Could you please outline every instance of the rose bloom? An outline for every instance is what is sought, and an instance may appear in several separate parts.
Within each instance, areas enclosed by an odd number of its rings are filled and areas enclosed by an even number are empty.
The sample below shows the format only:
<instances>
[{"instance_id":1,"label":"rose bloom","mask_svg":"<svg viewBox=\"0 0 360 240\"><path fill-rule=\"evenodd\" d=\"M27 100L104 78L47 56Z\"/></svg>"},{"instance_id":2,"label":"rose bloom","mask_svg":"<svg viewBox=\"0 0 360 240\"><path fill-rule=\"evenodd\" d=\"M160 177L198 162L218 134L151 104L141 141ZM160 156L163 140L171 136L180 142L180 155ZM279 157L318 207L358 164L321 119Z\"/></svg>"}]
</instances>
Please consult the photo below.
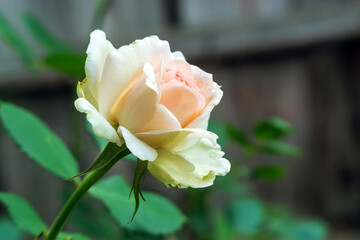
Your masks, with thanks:
<instances>
[{"instance_id":1,"label":"rose bloom","mask_svg":"<svg viewBox=\"0 0 360 240\"><path fill-rule=\"evenodd\" d=\"M115 49L106 38L105 33L96 29L90 36L90 43L87 50L88 56L85 65L86 79L78 84L77 91L79 98L74 102L77 110L87 114L87 119L93 125L93 130L96 135L120 146L125 143L128 149L141 160L148 161L148 169L152 175L167 185L177 186L181 188L190 187L198 188L212 185L216 175L226 175L230 169L230 162L224 158L220 146L216 143L217 135L206 130L211 111L219 102L222 97L222 92L219 87L212 79L212 75L188 63L181 52L171 52L168 42L160 40L157 36L146 37L142 40L136 40L132 44Z\"/></svg>"}]
</instances>

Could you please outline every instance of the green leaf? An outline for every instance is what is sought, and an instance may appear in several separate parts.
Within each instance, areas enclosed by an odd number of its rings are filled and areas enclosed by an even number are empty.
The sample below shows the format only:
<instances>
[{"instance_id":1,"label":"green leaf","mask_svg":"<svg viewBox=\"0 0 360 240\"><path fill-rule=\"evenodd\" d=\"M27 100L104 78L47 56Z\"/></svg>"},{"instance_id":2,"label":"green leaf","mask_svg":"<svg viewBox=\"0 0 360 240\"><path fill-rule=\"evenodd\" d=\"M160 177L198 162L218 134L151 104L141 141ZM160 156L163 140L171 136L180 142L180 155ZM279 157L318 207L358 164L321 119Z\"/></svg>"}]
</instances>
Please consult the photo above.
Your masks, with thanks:
<instances>
[{"instance_id":1,"label":"green leaf","mask_svg":"<svg viewBox=\"0 0 360 240\"><path fill-rule=\"evenodd\" d=\"M284 143L276 141L272 141L267 143L260 149L262 153L268 154L271 155L276 155L292 157L298 157L302 154L301 153L300 149L291 145Z\"/></svg>"},{"instance_id":2,"label":"green leaf","mask_svg":"<svg viewBox=\"0 0 360 240\"><path fill-rule=\"evenodd\" d=\"M72 179L86 174L94 171L98 169L102 168L108 164L114 159L120 159L130 153L125 144L124 144L120 147L116 145L118 144L113 143L108 143L106 147L105 148L90 166L90 167L83 171L67 179Z\"/></svg>"},{"instance_id":3,"label":"green leaf","mask_svg":"<svg viewBox=\"0 0 360 240\"><path fill-rule=\"evenodd\" d=\"M38 235L43 231L47 229L46 225L40 218L36 212L30 204L24 199L12 193L8 193L0 192L0 200L8 209L9 214L18 227L20 229L34 236Z\"/></svg>"},{"instance_id":4,"label":"green leaf","mask_svg":"<svg viewBox=\"0 0 360 240\"><path fill-rule=\"evenodd\" d=\"M23 15L23 20L25 25L32 36L49 51L52 52L60 52L69 51L69 47L67 46L55 37L53 35L49 29L36 17L31 13L26 11Z\"/></svg>"},{"instance_id":5,"label":"green leaf","mask_svg":"<svg viewBox=\"0 0 360 240\"><path fill-rule=\"evenodd\" d=\"M44 66L54 70L74 77L81 78L85 75L84 68L84 67L86 56L81 54L65 53L56 53L49 55L43 59L43 62Z\"/></svg>"},{"instance_id":6,"label":"green leaf","mask_svg":"<svg viewBox=\"0 0 360 240\"><path fill-rule=\"evenodd\" d=\"M255 149L253 145L251 143L247 138L245 132L239 127L233 124L227 124L226 127L226 131L228 136L238 144L243 147L244 152L248 154L250 154L254 153Z\"/></svg>"},{"instance_id":7,"label":"green leaf","mask_svg":"<svg viewBox=\"0 0 360 240\"><path fill-rule=\"evenodd\" d=\"M214 239L221 240L235 239L234 236L234 230L230 225L226 216L223 212L218 210L219 211L216 211L213 217L213 221L214 221L213 225L214 233Z\"/></svg>"},{"instance_id":8,"label":"green leaf","mask_svg":"<svg viewBox=\"0 0 360 240\"><path fill-rule=\"evenodd\" d=\"M7 20L1 12L0 14L0 38L19 55L22 60L26 65L31 63L33 59L34 54L33 53L32 48L29 47L24 40L24 38L17 32L15 30L13 26Z\"/></svg>"},{"instance_id":9,"label":"green leaf","mask_svg":"<svg viewBox=\"0 0 360 240\"><path fill-rule=\"evenodd\" d=\"M269 226L272 234L276 235L282 239L295 240L323 240L327 239L328 234L328 230L326 225L322 221L312 220L313 219L307 220L294 220L290 218L283 218L275 218L271 219Z\"/></svg>"},{"instance_id":10,"label":"green leaf","mask_svg":"<svg viewBox=\"0 0 360 240\"><path fill-rule=\"evenodd\" d=\"M252 175L253 178L264 180L276 180L283 179L286 175L287 174L286 170L283 166L275 165L261 165L253 170L251 175Z\"/></svg>"},{"instance_id":11,"label":"green leaf","mask_svg":"<svg viewBox=\"0 0 360 240\"><path fill-rule=\"evenodd\" d=\"M31 112L9 103L2 103L0 106L0 116L4 126L12 138L27 155L44 168L58 177L65 178L72 176L78 172L78 166L73 156L62 141L39 119L34 115Z\"/></svg>"},{"instance_id":12,"label":"green leaf","mask_svg":"<svg viewBox=\"0 0 360 240\"><path fill-rule=\"evenodd\" d=\"M264 207L262 203L258 200L254 198L243 198L245 199L240 199L233 202L230 206L229 212L231 221L234 228L240 236L244 236L248 237L253 235L257 232L264 221L265 215Z\"/></svg>"},{"instance_id":13,"label":"green leaf","mask_svg":"<svg viewBox=\"0 0 360 240\"><path fill-rule=\"evenodd\" d=\"M292 133L293 133L293 128L290 124L283 120L279 118L270 118L266 120L257 123L254 127L254 132L257 139L262 140L274 140L279 139L283 137Z\"/></svg>"},{"instance_id":14,"label":"green leaf","mask_svg":"<svg viewBox=\"0 0 360 240\"><path fill-rule=\"evenodd\" d=\"M22 234L10 220L4 217L0 217L0 239L13 240L18 240L23 239L23 235Z\"/></svg>"},{"instance_id":15,"label":"green leaf","mask_svg":"<svg viewBox=\"0 0 360 240\"><path fill-rule=\"evenodd\" d=\"M301 221L296 221L288 226L285 236L289 239L294 240L322 240L327 239L327 229L325 224L319 221L311 220L299 220Z\"/></svg>"},{"instance_id":16,"label":"green leaf","mask_svg":"<svg viewBox=\"0 0 360 240\"><path fill-rule=\"evenodd\" d=\"M58 234L57 240L90 240L92 239L84 235L77 233L70 233L62 232Z\"/></svg>"},{"instance_id":17,"label":"green leaf","mask_svg":"<svg viewBox=\"0 0 360 240\"><path fill-rule=\"evenodd\" d=\"M213 120L209 120L208 129L208 131L210 131L218 135L218 143L222 148L226 147L227 144L229 140L228 137L225 125L223 123Z\"/></svg>"},{"instance_id":18,"label":"green leaf","mask_svg":"<svg viewBox=\"0 0 360 240\"><path fill-rule=\"evenodd\" d=\"M132 230L142 231L154 234L166 234L171 233L179 229L185 221L184 215L180 212L178 208L165 198L153 193L142 192L147 200L141 206L134 221L130 224L128 223L133 213L133 207L135 203L133 198L129 199L129 195L131 188L121 176L113 176L99 182L89 190L92 195L105 203L107 207L116 220L125 228Z\"/></svg>"}]
</instances>

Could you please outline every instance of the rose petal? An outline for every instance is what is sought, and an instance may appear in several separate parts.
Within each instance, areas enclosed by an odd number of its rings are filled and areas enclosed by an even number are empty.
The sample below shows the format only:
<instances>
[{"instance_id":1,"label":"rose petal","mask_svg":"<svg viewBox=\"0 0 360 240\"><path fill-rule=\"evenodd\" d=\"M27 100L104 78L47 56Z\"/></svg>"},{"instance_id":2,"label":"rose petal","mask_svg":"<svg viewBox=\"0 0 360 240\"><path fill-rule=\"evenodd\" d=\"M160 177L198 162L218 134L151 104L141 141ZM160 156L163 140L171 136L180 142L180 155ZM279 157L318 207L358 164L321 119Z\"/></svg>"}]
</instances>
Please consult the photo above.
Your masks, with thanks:
<instances>
[{"instance_id":1,"label":"rose petal","mask_svg":"<svg viewBox=\"0 0 360 240\"><path fill-rule=\"evenodd\" d=\"M98 87L100 79L103 69L106 58L110 52L115 50L115 49L110 42L106 40L106 36L104 32L100 30L94 30L90 35L90 42L86 52L87 54L87 58L85 64L85 70L87 78L87 84L86 82L87 87L91 92L96 100L98 96Z\"/></svg>"},{"instance_id":2,"label":"rose petal","mask_svg":"<svg viewBox=\"0 0 360 240\"><path fill-rule=\"evenodd\" d=\"M210 114L212 110L220 101L223 95L223 93L219 85L212 80L212 74L207 73L203 71L199 68L195 66L191 65L192 70L198 87L199 87L201 94L205 97L206 105L199 115L189 123L186 127L189 128L201 128L206 129L208 124L207 124Z\"/></svg>"},{"instance_id":3,"label":"rose petal","mask_svg":"<svg viewBox=\"0 0 360 240\"><path fill-rule=\"evenodd\" d=\"M160 130L148 132L139 133L135 134L138 138L145 142L152 147L155 148L165 147L166 148L175 149L178 151L187 148L191 146L192 142L188 141L178 141L183 138L190 134L197 135L201 137L212 139L214 143L216 143L217 135L213 133L208 131L204 131L200 129L194 129L186 128L188 129L170 130Z\"/></svg>"},{"instance_id":4,"label":"rose petal","mask_svg":"<svg viewBox=\"0 0 360 240\"><path fill-rule=\"evenodd\" d=\"M165 65L172 57L169 45L167 41L162 41L156 36L152 36L142 39L144 40L137 40L133 43L127 46L122 47L116 51L111 52L108 56L105 63L99 89L99 107L100 111L111 123L115 123L115 119L112 119L110 115L111 110L114 104L118 104L117 101L130 91L133 86L143 77L143 67L146 62L151 62L155 69L161 67L162 61Z\"/></svg>"},{"instance_id":5,"label":"rose petal","mask_svg":"<svg viewBox=\"0 0 360 240\"><path fill-rule=\"evenodd\" d=\"M173 58L179 60L186 61L186 60L182 52L180 51L176 51L171 54L173 54Z\"/></svg>"},{"instance_id":6,"label":"rose petal","mask_svg":"<svg viewBox=\"0 0 360 240\"><path fill-rule=\"evenodd\" d=\"M123 97L122 101L114 110L114 117L121 127L123 126L133 133L146 132L155 130L172 129L179 129L181 128L180 124L174 115L165 107L159 103L159 92L152 65L149 62L144 65L144 77L138 81L136 85L130 90L128 94Z\"/></svg>"},{"instance_id":7,"label":"rose petal","mask_svg":"<svg viewBox=\"0 0 360 240\"><path fill-rule=\"evenodd\" d=\"M137 157L142 160L147 161L154 161L157 157L157 151L139 139L135 136L128 130L124 127L120 126L118 129L119 134L124 138L127 148Z\"/></svg>"},{"instance_id":8,"label":"rose petal","mask_svg":"<svg viewBox=\"0 0 360 240\"><path fill-rule=\"evenodd\" d=\"M115 143L119 146L121 146L122 142L116 131L93 106L87 100L83 98L78 98L75 102L75 106L78 111L87 114L87 119L91 124L92 125L94 134L99 137L103 138L111 142Z\"/></svg>"},{"instance_id":9,"label":"rose petal","mask_svg":"<svg viewBox=\"0 0 360 240\"><path fill-rule=\"evenodd\" d=\"M181 82L173 81L161 85L161 96L160 103L162 104L173 113L180 123L182 127L187 126L193 119L197 117L204 107L206 102L204 97L196 90L187 86Z\"/></svg>"},{"instance_id":10,"label":"rose petal","mask_svg":"<svg viewBox=\"0 0 360 240\"><path fill-rule=\"evenodd\" d=\"M181 188L191 187L196 188L206 187L212 185L216 175L226 175L230 170L230 162L223 157L224 154L221 150L219 145L215 143L211 137L204 137L204 135L198 134L188 134L176 139L177 144L173 143L167 146L158 149L158 156L154 162L149 163L148 168L151 173L154 176L164 183Z\"/></svg>"},{"instance_id":11,"label":"rose petal","mask_svg":"<svg viewBox=\"0 0 360 240\"><path fill-rule=\"evenodd\" d=\"M93 94L89 87L90 86L87 79L85 78L82 82L78 82L76 91L79 98L84 98L90 102L92 106L93 105L98 111L98 104L97 100Z\"/></svg>"}]
</instances>

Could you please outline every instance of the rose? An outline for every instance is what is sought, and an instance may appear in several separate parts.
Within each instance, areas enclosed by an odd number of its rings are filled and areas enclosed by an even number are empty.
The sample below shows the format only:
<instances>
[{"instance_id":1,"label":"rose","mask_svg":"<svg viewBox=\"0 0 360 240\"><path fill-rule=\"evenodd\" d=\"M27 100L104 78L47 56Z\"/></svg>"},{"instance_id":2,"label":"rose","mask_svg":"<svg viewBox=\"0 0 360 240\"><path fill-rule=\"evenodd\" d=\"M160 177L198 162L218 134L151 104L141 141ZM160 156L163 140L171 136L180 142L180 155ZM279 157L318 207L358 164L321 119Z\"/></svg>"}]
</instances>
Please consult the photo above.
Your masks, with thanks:
<instances>
[{"instance_id":1,"label":"rose","mask_svg":"<svg viewBox=\"0 0 360 240\"><path fill-rule=\"evenodd\" d=\"M74 102L77 110L87 114L88 121L92 124L94 133L98 136L103 138L120 146L125 143L128 149L139 159L149 161L148 168L151 174L166 184L181 187L204 187L212 185L216 175L225 175L230 169L230 163L222 156L224 155L216 141L217 137L214 133L206 131L210 113L219 102L222 96L220 88L212 79L212 75L203 71L197 67L187 63L181 52L171 52L168 42L160 40L157 36L146 37L142 40L137 40L130 45L115 49L102 31L96 30L90 34L90 43L87 50L88 56L85 65L86 79L78 84L77 91L79 98Z\"/></svg>"}]
</instances>

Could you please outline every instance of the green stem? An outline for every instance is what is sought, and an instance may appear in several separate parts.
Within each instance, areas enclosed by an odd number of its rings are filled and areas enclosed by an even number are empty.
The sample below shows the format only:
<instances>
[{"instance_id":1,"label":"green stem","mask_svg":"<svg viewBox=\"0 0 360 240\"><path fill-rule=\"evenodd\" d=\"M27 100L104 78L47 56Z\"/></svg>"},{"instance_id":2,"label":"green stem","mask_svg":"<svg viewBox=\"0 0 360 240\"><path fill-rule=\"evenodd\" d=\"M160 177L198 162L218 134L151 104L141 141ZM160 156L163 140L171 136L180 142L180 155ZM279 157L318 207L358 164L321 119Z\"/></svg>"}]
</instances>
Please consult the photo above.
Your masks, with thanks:
<instances>
[{"instance_id":1,"label":"green stem","mask_svg":"<svg viewBox=\"0 0 360 240\"><path fill-rule=\"evenodd\" d=\"M57 236L63 227L72 212L77 204L80 200L85 194L103 175L107 173L110 168L120 159L124 157L131 152L125 147L123 151L117 152L114 156L111 161L101 168L97 169L88 175L79 186L72 195L59 214L52 225L50 229L46 235L45 240L55 240Z\"/></svg>"}]
</instances>

